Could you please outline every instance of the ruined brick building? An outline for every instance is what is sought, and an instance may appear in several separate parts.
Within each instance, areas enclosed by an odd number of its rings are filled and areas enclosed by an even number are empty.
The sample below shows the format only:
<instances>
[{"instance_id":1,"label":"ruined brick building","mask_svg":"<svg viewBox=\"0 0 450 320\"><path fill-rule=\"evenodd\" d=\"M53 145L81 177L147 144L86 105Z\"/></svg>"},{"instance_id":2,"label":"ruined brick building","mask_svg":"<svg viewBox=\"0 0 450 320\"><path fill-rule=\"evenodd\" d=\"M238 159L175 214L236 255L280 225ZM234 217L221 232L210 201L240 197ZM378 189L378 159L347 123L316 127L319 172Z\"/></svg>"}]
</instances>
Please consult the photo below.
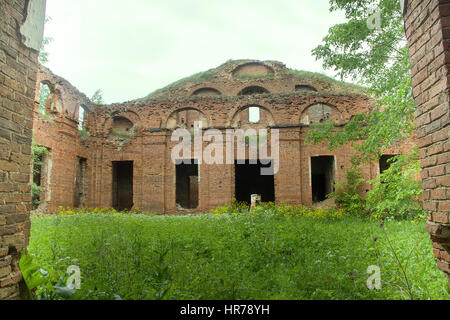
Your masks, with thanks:
<instances>
[{"instance_id":1,"label":"ruined brick building","mask_svg":"<svg viewBox=\"0 0 450 320\"><path fill-rule=\"evenodd\" d=\"M349 146L330 152L325 144L315 146L304 141L311 124L331 120L343 126L355 113L368 112L373 104L360 87L336 81L320 74L290 70L280 62L268 61L240 60L227 62L219 67L181 80L142 99L107 106L95 105L68 82L43 67L39 69L35 102L34 133L35 141L51 151L43 160L43 165L36 180L42 187L40 208L52 213L58 206L79 207L113 207L122 210L136 208L159 213L203 212L231 202L235 198L240 201L249 201L251 193L262 194L262 200L308 205L325 200L326 194L332 191L335 182L343 179L354 152ZM172 141L172 134L178 127L193 130L196 121L200 122L203 129L214 129L225 136L227 129L268 129L268 161L273 160L271 136L276 128L279 135L279 169L274 175L262 176L259 170L263 163L251 164L248 160L255 158L249 150L241 155L235 150L232 161L227 164L207 163L192 150L192 164L175 164L170 156L177 141ZM380 171L386 168L389 156L410 151L414 143L395 146L380 161L363 167L363 175L367 180L375 178ZM202 147L219 142L205 136ZM46 86L47 94L41 98L42 86ZM227 151L223 143L223 154L225 159Z\"/></svg>"},{"instance_id":2,"label":"ruined brick building","mask_svg":"<svg viewBox=\"0 0 450 320\"><path fill-rule=\"evenodd\" d=\"M27 247L30 228L31 193L30 186L32 128L40 132L40 142L52 150L41 173L50 187L46 195L41 195L49 210L54 209L58 204L72 206L79 204L92 206L113 205L113 181L124 180L118 178L131 169L131 162L127 164L114 161L133 161L133 180L127 183L132 186L133 206L141 206L156 210L176 211L176 167L164 161L168 142L167 131L173 129L173 120L167 121L173 113L184 108L194 108L201 111L209 125L221 128L234 125L233 116L253 103L270 111L274 122L268 127L279 127L282 140L280 172L274 177L275 200L312 203L312 192L309 175L311 156L331 156L325 147L304 145L304 133L308 128L303 112L309 116L309 107L316 103L329 104L330 110L338 110L344 122L355 108L367 108L369 104L364 95L349 95L332 89L338 85L326 81L308 80L308 87L299 79L285 73L281 76L278 68L266 62L267 76L260 79L253 77L232 77L246 68L233 69L231 64L220 73L224 78L214 77L200 81L188 81L177 90L163 98L157 93L147 99L109 107L94 106L65 81L41 71L39 83L47 78L54 91L50 99L47 119L33 118L38 54L42 38L45 13L45 0L0 0L0 299L17 299L22 276L17 264L21 250ZM411 57L413 95L416 101L418 144L421 150L424 208L430 213L427 228L430 234L438 267L450 277L450 156L449 129L450 117L449 82L450 0L400 0L404 8L405 26ZM233 178L236 169L231 165L222 169L212 166L197 167L199 192L199 210L229 200L234 194L236 182ZM342 150L334 154L335 179L341 179L350 155ZM131 122L136 129L132 139L130 134L122 134L123 140L108 139L110 127L129 129ZM91 134L79 135L76 106L86 109L88 114L83 124ZM256 84L270 92L258 95L237 95L245 88ZM376 175L379 164L374 164L363 171L366 176ZM171 119L182 119L176 112Z\"/></svg>"}]
</instances>

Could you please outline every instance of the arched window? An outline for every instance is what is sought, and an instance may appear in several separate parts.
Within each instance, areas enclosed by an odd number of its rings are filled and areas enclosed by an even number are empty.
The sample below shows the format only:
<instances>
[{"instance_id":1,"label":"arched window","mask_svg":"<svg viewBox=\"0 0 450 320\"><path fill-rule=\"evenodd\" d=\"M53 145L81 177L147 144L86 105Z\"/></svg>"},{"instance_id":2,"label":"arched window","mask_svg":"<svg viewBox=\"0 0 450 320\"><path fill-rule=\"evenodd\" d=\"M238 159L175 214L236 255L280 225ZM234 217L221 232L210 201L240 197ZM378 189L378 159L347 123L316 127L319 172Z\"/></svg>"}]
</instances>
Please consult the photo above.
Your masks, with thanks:
<instances>
[{"instance_id":1,"label":"arched window","mask_svg":"<svg viewBox=\"0 0 450 320\"><path fill-rule=\"evenodd\" d=\"M51 93L50 87L45 83L41 83L40 85L39 94L39 112L42 114L46 114L46 102L48 99Z\"/></svg>"},{"instance_id":2,"label":"arched window","mask_svg":"<svg viewBox=\"0 0 450 320\"><path fill-rule=\"evenodd\" d=\"M82 105L81 104L78 108L78 128L79 130L83 130L84 129L85 117L86 111L84 106Z\"/></svg>"},{"instance_id":3,"label":"arched window","mask_svg":"<svg viewBox=\"0 0 450 320\"><path fill-rule=\"evenodd\" d=\"M257 129L262 129L266 127L275 125L272 113L267 109L265 107L253 104L245 106L237 110L232 119L229 125L234 128L246 129L250 128Z\"/></svg>"}]
</instances>

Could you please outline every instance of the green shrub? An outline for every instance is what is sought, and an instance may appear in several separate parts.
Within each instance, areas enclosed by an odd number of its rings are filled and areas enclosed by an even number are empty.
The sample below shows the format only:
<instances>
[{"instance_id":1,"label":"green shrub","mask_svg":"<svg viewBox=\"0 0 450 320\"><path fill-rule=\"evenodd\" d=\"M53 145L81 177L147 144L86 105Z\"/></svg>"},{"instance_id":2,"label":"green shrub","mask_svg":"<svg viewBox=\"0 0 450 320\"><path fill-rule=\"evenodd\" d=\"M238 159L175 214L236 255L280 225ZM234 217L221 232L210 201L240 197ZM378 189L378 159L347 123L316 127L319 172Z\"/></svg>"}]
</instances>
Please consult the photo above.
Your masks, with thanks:
<instances>
[{"instance_id":1,"label":"green shrub","mask_svg":"<svg viewBox=\"0 0 450 320\"><path fill-rule=\"evenodd\" d=\"M423 214L420 199L422 191L422 185L418 176L421 170L419 160L417 160L418 149L416 148L410 155L400 155L390 159L390 167L378 176L375 180L371 181L373 189L368 192L367 203L367 208L375 218L397 218L416 217Z\"/></svg>"},{"instance_id":2,"label":"green shrub","mask_svg":"<svg viewBox=\"0 0 450 320\"><path fill-rule=\"evenodd\" d=\"M285 204L275 205L273 202L261 203L250 210L250 207L247 203L234 200L231 206L220 206L210 212L216 215L224 215L237 216L241 215L254 216L276 216L284 218L307 218L327 220L341 219L349 215L344 210L328 209L321 209L311 208L300 205L293 205Z\"/></svg>"},{"instance_id":3,"label":"green shrub","mask_svg":"<svg viewBox=\"0 0 450 320\"><path fill-rule=\"evenodd\" d=\"M356 216L360 216L364 215L365 211L365 200L360 194L360 188L363 182L365 181L362 177L359 167L354 166L348 169L346 173L346 182L336 183L335 186L335 191L329 194L328 197L329 198L335 199L339 206L341 208L347 213Z\"/></svg>"}]
</instances>

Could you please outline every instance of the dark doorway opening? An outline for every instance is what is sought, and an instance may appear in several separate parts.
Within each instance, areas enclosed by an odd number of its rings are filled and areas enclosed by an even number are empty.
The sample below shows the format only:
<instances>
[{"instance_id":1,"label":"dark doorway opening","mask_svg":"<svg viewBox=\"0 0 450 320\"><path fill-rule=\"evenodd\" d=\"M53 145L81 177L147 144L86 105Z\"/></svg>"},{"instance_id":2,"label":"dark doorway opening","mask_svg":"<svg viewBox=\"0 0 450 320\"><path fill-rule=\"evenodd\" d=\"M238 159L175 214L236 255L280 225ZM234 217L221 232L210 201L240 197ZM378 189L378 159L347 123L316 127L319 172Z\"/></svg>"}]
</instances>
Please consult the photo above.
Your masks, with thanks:
<instances>
[{"instance_id":1,"label":"dark doorway opening","mask_svg":"<svg viewBox=\"0 0 450 320\"><path fill-rule=\"evenodd\" d=\"M327 195L334 191L334 156L320 156L318 157L311 157L311 173L312 193L312 197L313 203L321 202L327 199Z\"/></svg>"},{"instance_id":2,"label":"dark doorway opening","mask_svg":"<svg viewBox=\"0 0 450 320\"><path fill-rule=\"evenodd\" d=\"M380 158L379 163L380 173L382 173L388 169L389 169L390 165L392 164L392 160L390 160L396 156L397 155L382 155Z\"/></svg>"},{"instance_id":3,"label":"dark doorway opening","mask_svg":"<svg viewBox=\"0 0 450 320\"><path fill-rule=\"evenodd\" d=\"M74 199L74 207L77 208L84 208L85 206L86 194L86 177L87 163L87 159L83 158L78 158L77 170L76 179L75 177Z\"/></svg>"},{"instance_id":4,"label":"dark doorway opening","mask_svg":"<svg viewBox=\"0 0 450 320\"><path fill-rule=\"evenodd\" d=\"M113 208L120 211L126 210L130 210L133 206L133 161L120 161L112 163L113 171Z\"/></svg>"},{"instance_id":5,"label":"dark doorway opening","mask_svg":"<svg viewBox=\"0 0 450 320\"><path fill-rule=\"evenodd\" d=\"M197 208L199 203L198 186L198 164L196 158L191 160L180 160L176 165L176 203L180 206L185 209L193 209Z\"/></svg>"},{"instance_id":6,"label":"dark doorway opening","mask_svg":"<svg viewBox=\"0 0 450 320\"><path fill-rule=\"evenodd\" d=\"M261 195L261 202L275 202L275 187L273 169L271 175L261 175L261 168L271 168L271 162L268 164L262 164L260 160L255 164L250 164L249 160L245 160L245 163L239 163L235 160L235 196L236 200L250 204L252 194L257 194ZM266 163L265 159L263 162Z\"/></svg>"}]
</instances>

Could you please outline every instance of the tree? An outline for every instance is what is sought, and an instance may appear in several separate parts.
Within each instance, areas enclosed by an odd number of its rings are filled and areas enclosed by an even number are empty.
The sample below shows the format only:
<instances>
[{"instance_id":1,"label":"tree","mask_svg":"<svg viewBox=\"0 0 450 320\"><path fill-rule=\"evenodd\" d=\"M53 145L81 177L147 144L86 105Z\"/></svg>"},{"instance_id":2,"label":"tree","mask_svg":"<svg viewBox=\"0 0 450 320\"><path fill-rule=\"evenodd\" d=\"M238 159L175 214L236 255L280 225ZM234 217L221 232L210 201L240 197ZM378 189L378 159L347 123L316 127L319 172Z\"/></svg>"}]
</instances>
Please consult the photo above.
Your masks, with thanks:
<instances>
[{"instance_id":1,"label":"tree","mask_svg":"<svg viewBox=\"0 0 450 320\"><path fill-rule=\"evenodd\" d=\"M333 26L321 44L312 51L317 59L322 59L325 68L333 68L342 79L350 78L369 88L368 92L377 102L369 114L361 113L354 116L341 130L332 122L317 124L308 134L307 140L316 143L328 140L330 149L341 147L346 143L350 143L359 155L351 160L355 168L362 162L377 160L393 143L409 137L414 129L414 103L412 95L409 52L405 35L401 8L398 0L378 0L374 1L356 0L330 0L331 11L344 10L348 22ZM368 192L366 200L366 210L381 218L388 216L403 217L408 213L417 215L420 211L419 199L421 191L421 183L416 179L419 167L416 149L409 155L401 155L393 158L389 169L370 182L374 188ZM344 188L344 195L352 194L352 188Z\"/></svg>"},{"instance_id":2,"label":"tree","mask_svg":"<svg viewBox=\"0 0 450 320\"><path fill-rule=\"evenodd\" d=\"M379 0L375 1L353 0L330 0L331 11L344 10L348 21L331 27L327 36L323 39L323 43L313 50L313 55L318 59L322 59L324 67L328 69L333 68L342 79L350 78L368 87L369 95L376 99L376 104L368 115L363 113L354 116L341 130L337 130L336 124L331 122L315 125L315 130L309 131L308 140L317 143L328 140L331 149L338 148L349 142L359 153L356 162L377 160L383 151L397 141L407 138L413 132L414 104L412 96L409 54L404 30L402 13L398 0Z\"/></svg>"},{"instance_id":3,"label":"tree","mask_svg":"<svg viewBox=\"0 0 450 320\"><path fill-rule=\"evenodd\" d=\"M40 51L38 59L40 64L45 65L47 62L48 64L48 57L49 55L47 51L45 51L45 47L54 40L50 37L44 37L43 41L42 42ZM45 24L51 21L51 17L46 17L45 20Z\"/></svg>"},{"instance_id":4,"label":"tree","mask_svg":"<svg viewBox=\"0 0 450 320\"><path fill-rule=\"evenodd\" d=\"M91 98L91 101L95 104L99 104L97 105L104 104L103 95L103 93L101 89L98 89L93 95Z\"/></svg>"}]
</instances>

